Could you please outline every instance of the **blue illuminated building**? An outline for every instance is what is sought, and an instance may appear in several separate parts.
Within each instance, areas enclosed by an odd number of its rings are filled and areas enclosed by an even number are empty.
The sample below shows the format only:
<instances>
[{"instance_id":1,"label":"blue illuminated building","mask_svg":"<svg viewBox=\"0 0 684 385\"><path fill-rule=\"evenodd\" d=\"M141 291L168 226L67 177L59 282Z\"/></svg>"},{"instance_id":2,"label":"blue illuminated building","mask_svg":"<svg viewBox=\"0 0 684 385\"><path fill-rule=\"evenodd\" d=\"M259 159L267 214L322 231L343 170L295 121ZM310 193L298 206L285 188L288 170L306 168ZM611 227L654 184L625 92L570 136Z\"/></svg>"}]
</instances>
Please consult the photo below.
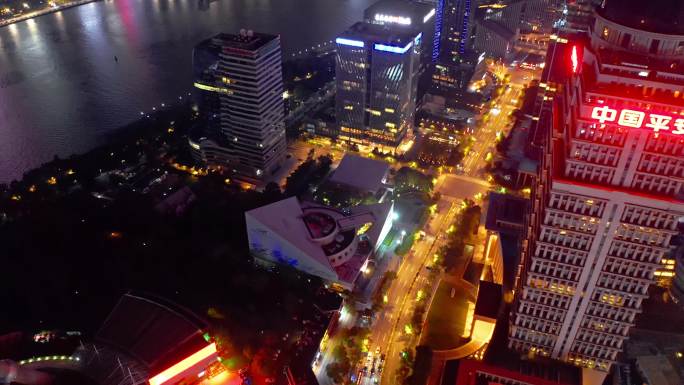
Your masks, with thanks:
<instances>
[{"instance_id":1,"label":"blue illuminated building","mask_svg":"<svg viewBox=\"0 0 684 385\"><path fill-rule=\"evenodd\" d=\"M445 62L452 61L457 61L460 56L472 49L473 43L473 28L475 20L475 11L478 6L478 0L439 0L444 1L441 28L442 44L441 61Z\"/></svg>"},{"instance_id":2,"label":"blue illuminated building","mask_svg":"<svg viewBox=\"0 0 684 385\"><path fill-rule=\"evenodd\" d=\"M346 143L377 147L387 150L395 150L413 126L423 33L419 28L412 28L408 25L381 24L361 22L354 25L337 38L336 79L337 84L336 107L336 117L338 129L338 138ZM408 23L407 19L402 19L397 15L397 20Z\"/></svg>"},{"instance_id":3,"label":"blue illuminated building","mask_svg":"<svg viewBox=\"0 0 684 385\"><path fill-rule=\"evenodd\" d=\"M445 0L437 0L435 17L434 24L434 35L433 40L432 53L431 58L433 63L435 63L439 57L441 48L441 44L444 14L444 6Z\"/></svg>"}]
</instances>

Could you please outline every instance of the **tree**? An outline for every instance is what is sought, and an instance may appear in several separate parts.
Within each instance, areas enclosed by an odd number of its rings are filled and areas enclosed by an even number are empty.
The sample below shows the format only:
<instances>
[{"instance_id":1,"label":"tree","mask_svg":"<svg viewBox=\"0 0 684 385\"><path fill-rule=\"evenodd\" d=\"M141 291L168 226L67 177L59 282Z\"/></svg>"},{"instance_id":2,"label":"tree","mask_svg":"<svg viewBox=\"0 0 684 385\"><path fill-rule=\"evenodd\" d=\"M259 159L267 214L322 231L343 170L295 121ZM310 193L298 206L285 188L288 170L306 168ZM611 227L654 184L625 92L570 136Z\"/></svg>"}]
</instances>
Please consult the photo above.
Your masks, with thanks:
<instances>
[{"instance_id":1,"label":"tree","mask_svg":"<svg viewBox=\"0 0 684 385\"><path fill-rule=\"evenodd\" d=\"M282 193L280 187L277 183L273 182L269 182L264 188L264 189L263 193L265 198L270 201L276 201L282 198Z\"/></svg>"},{"instance_id":2,"label":"tree","mask_svg":"<svg viewBox=\"0 0 684 385\"><path fill-rule=\"evenodd\" d=\"M326 374L336 383L343 383L351 369L351 364L348 355L347 350L343 344L337 344L331 353L335 361L331 363L326 366Z\"/></svg>"},{"instance_id":3,"label":"tree","mask_svg":"<svg viewBox=\"0 0 684 385\"><path fill-rule=\"evenodd\" d=\"M429 377L432 363L432 349L427 346L416 346L416 356L414 361L411 375L406 380L406 384L411 385L425 385Z\"/></svg>"},{"instance_id":4,"label":"tree","mask_svg":"<svg viewBox=\"0 0 684 385\"><path fill-rule=\"evenodd\" d=\"M409 167L403 167L398 170L395 176L395 187L402 192L407 191L430 192L433 186L432 181L430 177L420 172Z\"/></svg>"}]
</instances>

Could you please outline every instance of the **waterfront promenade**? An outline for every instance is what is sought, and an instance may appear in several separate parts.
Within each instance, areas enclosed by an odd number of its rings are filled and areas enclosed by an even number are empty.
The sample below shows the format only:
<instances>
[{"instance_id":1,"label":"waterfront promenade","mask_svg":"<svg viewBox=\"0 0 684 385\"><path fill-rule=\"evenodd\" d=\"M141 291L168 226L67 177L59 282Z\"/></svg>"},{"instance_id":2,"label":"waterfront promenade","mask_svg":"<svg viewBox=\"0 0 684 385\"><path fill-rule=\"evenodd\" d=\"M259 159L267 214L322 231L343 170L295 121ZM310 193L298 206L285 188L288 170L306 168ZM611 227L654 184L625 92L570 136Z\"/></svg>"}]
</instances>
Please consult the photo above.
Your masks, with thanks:
<instances>
[{"instance_id":1,"label":"waterfront promenade","mask_svg":"<svg viewBox=\"0 0 684 385\"><path fill-rule=\"evenodd\" d=\"M97 1L100 0L76 0L70 2L59 5L53 6L47 6L41 9L22 14L12 18L5 20L0 20L0 27L8 26L9 25L44 15L56 12L73 7Z\"/></svg>"}]
</instances>

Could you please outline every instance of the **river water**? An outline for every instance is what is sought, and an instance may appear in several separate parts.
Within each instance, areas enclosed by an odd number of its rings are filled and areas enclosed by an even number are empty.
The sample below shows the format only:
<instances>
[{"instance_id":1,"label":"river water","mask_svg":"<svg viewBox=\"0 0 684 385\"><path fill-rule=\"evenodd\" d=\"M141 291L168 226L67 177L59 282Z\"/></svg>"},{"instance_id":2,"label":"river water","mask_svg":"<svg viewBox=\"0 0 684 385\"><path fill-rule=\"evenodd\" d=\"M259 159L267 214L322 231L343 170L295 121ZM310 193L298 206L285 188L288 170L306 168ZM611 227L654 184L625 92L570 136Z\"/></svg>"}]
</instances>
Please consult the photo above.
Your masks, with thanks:
<instances>
[{"instance_id":1,"label":"river water","mask_svg":"<svg viewBox=\"0 0 684 385\"><path fill-rule=\"evenodd\" d=\"M88 151L107 139L108 134L140 117L140 112L174 102L191 90L191 51L196 43L219 32L237 32L241 28L281 35L284 57L307 47L329 40L363 16L363 11L374 0L216 0L208 4L194 0L103 0L0 28L0 183L20 178L24 172L58 156L63 157Z\"/></svg>"}]
</instances>

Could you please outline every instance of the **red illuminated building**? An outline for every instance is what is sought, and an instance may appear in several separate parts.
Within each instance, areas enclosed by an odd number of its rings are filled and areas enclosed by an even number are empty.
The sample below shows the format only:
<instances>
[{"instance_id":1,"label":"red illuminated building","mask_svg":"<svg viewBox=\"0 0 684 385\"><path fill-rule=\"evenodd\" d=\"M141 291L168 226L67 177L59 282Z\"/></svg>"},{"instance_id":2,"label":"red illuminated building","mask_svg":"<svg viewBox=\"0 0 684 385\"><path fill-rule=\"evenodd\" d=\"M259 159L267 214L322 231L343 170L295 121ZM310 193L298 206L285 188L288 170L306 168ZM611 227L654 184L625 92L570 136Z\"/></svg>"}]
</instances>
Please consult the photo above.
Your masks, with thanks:
<instances>
[{"instance_id":1,"label":"red illuminated building","mask_svg":"<svg viewBox=\"0 0 684 385\"><path fill-rule=\"evenodd\" d=\"M554 372L539 370L532 365L527 372L519 370L513 370L489 364L476 360L470 360L466 359L459 362L456 378L456 385L581 385L581 380L578 376L574 378L571 376L560 376L558 372ZM553 379L548 378L553 374L557 377ZM540 376L543 372L547 376Z\"/></svg>"},{"instance_id":2,"label":"red illuminated building","mask_svg":"<svg viewBox=\"0 0 684 385\"><path fill-rule=\"evenodd\" d=\"M535 137L539 149L540 167L532 195L532 205L523 252L523 268L517 284L509 332L509 346L523 353L560 359L583 367L607 371L615 361L653 283L667 284L674 273L674 262L671 257L671 240L677 233L677 220L684 216L684 3L676 0L608 0L603 8L597 9L594 22L588 33L575 36L553 36L541 85L542 90Z\"/></svg>"}]
</instances>

